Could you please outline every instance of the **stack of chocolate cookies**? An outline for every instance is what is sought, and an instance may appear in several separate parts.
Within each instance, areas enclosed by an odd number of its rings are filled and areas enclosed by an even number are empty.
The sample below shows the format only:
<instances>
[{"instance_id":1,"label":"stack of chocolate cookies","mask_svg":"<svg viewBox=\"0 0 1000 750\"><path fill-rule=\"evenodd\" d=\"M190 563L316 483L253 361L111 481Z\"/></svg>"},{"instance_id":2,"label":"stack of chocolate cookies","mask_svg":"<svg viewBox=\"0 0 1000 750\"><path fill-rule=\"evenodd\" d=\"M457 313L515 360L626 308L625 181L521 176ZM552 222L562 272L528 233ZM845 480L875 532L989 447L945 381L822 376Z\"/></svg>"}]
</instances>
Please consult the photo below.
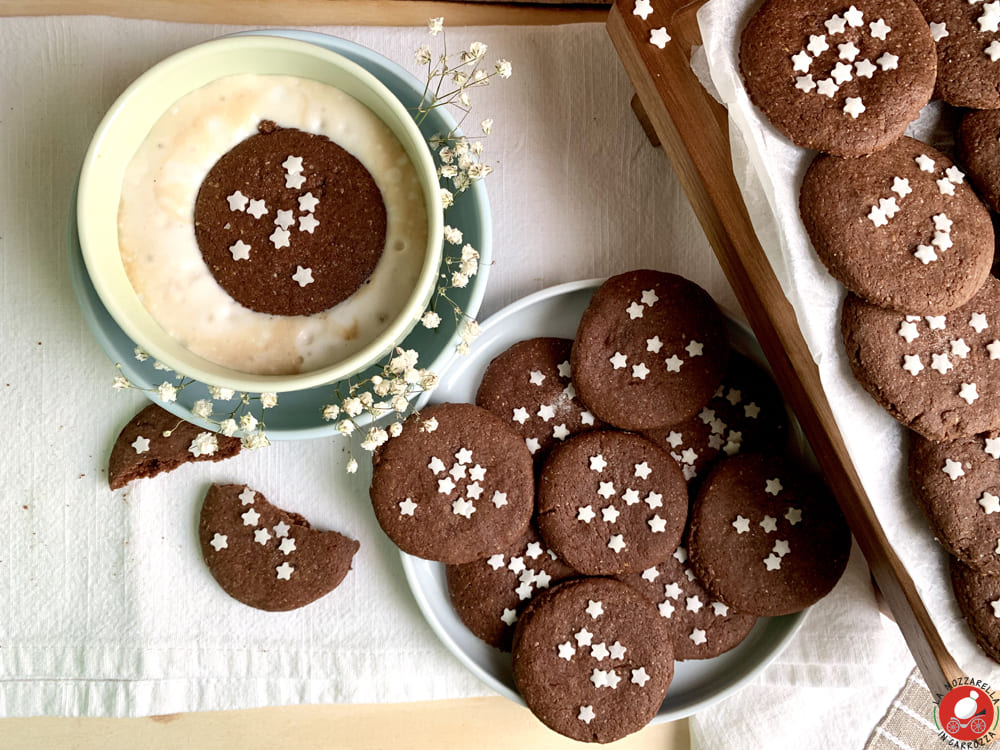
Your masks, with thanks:
<instances>
[{"instance_id":1,"label":"stack of chocolate cookies","mask_svg":"<svg viewBox=\"0 0 1000 750\"><path fill-rule=\"evenodd\" d=\"M822 484L782 458L788 423L780 395L765 373L741 355L730 352L722 314L702 288L676 275L644 270L612 277L596 291L572 341L550 338L521 341L494 359L486 370L474 404L440 404L426 408L376 453L370 496L382 528L405 552L445 563L451 601L462 621L482 640L512 654L515 683L533 712L552 729L579 740L609 742L641 728L656 715L672 678L675 659L708 659L739 645L759 617L798 612L828 593L846 568L851 536L837 505Z\"/></svg>"},{"instance_id":2,"label":"stack of chocolate cookies","mask_svg":"<svg viewBox=\"0 0 1000 750\"><path fill-rule=\"evenodd\" d=\"M842 334L853 375L881 406L912 432L909 464L912 488L936 538L952 557L952 579L959 605L984 651L1000 662L1000 480L1000 282L990 274L995 250L992 212L1000 207L1000 4L957 0L822 0L766 0L742 34L740 65L749 96L771 122L798 146L820 150L803 177L799 212L819 259L848 292L842 308ZM902 134L934 94L946 103L941 123L960 122L945 138L948 154Z\"/></svg>"}]
</instances>

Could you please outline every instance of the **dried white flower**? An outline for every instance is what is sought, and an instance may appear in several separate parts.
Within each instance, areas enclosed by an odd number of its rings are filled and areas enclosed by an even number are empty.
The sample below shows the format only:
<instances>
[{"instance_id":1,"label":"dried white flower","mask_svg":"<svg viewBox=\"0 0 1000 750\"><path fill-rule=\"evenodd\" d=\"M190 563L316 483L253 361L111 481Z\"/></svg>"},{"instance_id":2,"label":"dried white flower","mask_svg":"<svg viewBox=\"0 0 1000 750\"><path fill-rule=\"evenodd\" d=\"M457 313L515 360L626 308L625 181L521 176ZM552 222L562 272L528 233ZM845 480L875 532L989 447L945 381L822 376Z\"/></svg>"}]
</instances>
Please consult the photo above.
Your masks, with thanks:
<instances>
[{"instance_id":1,"label":"dried white flower","mask_svg":"<svg viewBox=\"0 0 1000 750\"><path fill-rule=\"evenodd\" d=\"M421 377L421 371L414 367L410 367L404 372L402 377L404 382L407 384L415 384L419 382Z\"/></svg>"},{"instance_id":2,"label":"dried white flower","mask_svg":"<svg viewBox=\"0 0 1000 750\"><path fill-rule=\"evenodd\" d=\"M380 379L380 381L373 386L373 390L375 394L380 397L384 397L390 392L391 382Z\"/></svg>"},{"instance_id":3,"label":"dried white flower","mask_svg":"<svg viewBox=\"0 0 1000 750\"><path fill-rule=\"evenodd\" d=\"M416 366L419 355L417 351L412 349L406 350L397 347L397 355L390 360L389 366L389 371L395 374L402 374L407 370Z\"/></svg>"},{"instance_id":4,"label":"dried white flower","mask_svg":"<svg viewBox=\"0 0 1000 750\"><path fill-rule=\"evenodd\" d=\"M253 415L248 413L241 416L240 421L240 426L246 435L252 431L255 430L259 423L258 419Z\"/></svg>"},{"instance_id":5,"label":"dried white flower","mask_svg":"<svg viewBox=\"0 0 1000 750\"><path fill-rule=\"evenodd\" d=\"M397 421L390 425L388 429L390 437L398 437L402 433L403 429L402 423Z\"/></svg>"},{"instance_id":6,"label":"dried white flower","mask_svg":"<svg viewBox=\"0 0 1000 750\"><path fill-rule=\"evenodd\" d=\"M428 27L429 33L433 36L435 36L443 30L443 17L435 17L428 20Z\"/></svg>"},{"instance_id":7,"label":"dried white flower","mask_svg":"<svg viewBox=\"0 0 1000 750\"><path fill-rule=\"evenodd\" d=\"M134 356L137 361L142 362L146 361L150 355L137 345L134 349Z\"/></svg>"},{"instance_id":8,"label":"dried white flower","mask_svg":"<svg viewBox=\"0 0 1000 750\"><path fill-rule=\"evenodd\" d=\"M258 430L242 437L242 443L245 448L252 450L269 446L270 442L263 430Z\"/></svg>"},{"instance_id":9,"label":"dried white flower","mask_svg":"<svg viewBox=\"0 0 1000 750\"><path fill-rule=\"evenodd\" d=\"M477 273L478 267L478 261L471 259L462 262L460 265L460 273L469 277L473 276Z\"/></svg>"},{"instance_id":10,"label":"dried white flower","mask_svg":"<svg viewBox=\"0 0 1000 750\"><path fill-rule=\"evenodd\" d=\"M458 168L452 164L444 165L438 169L438 174L440 178L450 179L455 177L458 173Z\"/></svg>"},{"instance_id":11,"label":"dried white flower","mask_svg":"<svg viewBox=\"0 0 1000 750\"><path fill-rule=\"evenodd\" d=\"M373 451L385 443L388 439L388 433L384 430L375 427L371 427L365 437L361 444L361 448L367 451Z\"/></svg>"},{"instance_id":12,"label":"dried white flower","mask_svg":"<svg viewBox=\"0 0 1000 750\"><path fill-rule=\"evenodd\" d=\"M407 398L403 395L398 395L393 398L391 402L391 407L395 412L400 413L405 412L409 405Z\"/></svg>"},{"instance_id":13,"label":"dried white flower","mask_svg":"<svg viewBox=\"0 0 1000 750\"><path fill-rule=\"evenodd\" d=\"M346 419L338 423L337 428L339 433L346 436L352 434L355 430L356 427L353 421Z\"/></svg>"},{"instance_id":14,"label":"dried white flower","mask_svg":"<svg viewBox=\"0 0 1000 750\"><path fill-rule=\"evenodd\" d=\"M449 225L445 225L443 229L444 238L449 244L460 245L463 240L463 233L458 229Z\"/></svg>"},{"instance_id":15,"label":"dried white flower","mask_svg":"<svg viewBox=\"0 0 1000 750\"><path fill-rule=\"evenodd\" d=\"M512 73L512 64L507 60L501 59L496 62L495 69L496 73L503 79L509 79Z\"/></svg>"},{"instance_id":16,"label":"dried white flower","mask_svg":"<svg viewBox=\"0 0 1000 750\"><path fill-rule=\"evenodd\" d=\"M439 157L443 164L449 164L453 162L455 158L455 152L450 146L444 146L438 151Z\"/></svg>"},{"instance_id":17,"label":"dried white flower","mask_svg":"<svg viewBox=\"0 0 1000 750\"><path fill-rule=\"evenodd\" d=\"M430 48L425 43L417 49L414 54L414 58L417 64L424 65L429 65L432 59Z\"/></svg>"},{"instance_id":18,"label":"dried white flower","mask_svg":"<svg viewBox=\"0 0 1000 750\"><path fill-rule=\"evenodd\" d=\"M463 288L467 285L469 280L468 276L457 271L452 273L451 282L452 286L456 288Z\"/></svg>"},{"instance_id":19,"label":"dried white flower","mask_svg":"<svg viewBox=\"0 0 1000 750\"><path fill-rule=\"evenodd\" d=\"M437 387L440 378L433 372L425 369L421 374L420 385L424 390L429 391Z\"/></svg>"},{"instance_id":20,"label":"dried white flower","mask_svg":"<svg viewBox=\"0 0 1000 750\"><path fill-rule=\"evenodd\" d=\"M343 403L343 409L347 416L353 418L361 414L364 408L359 398L355 397L347 398Z\"/></svg>"},{"instance_id":21,"label":"dried white flower","mask_svg":"<svg viewBox=\"0 0 1000 750\"><path fill-rule=\"evenodd\" d=\"M203 419L207 419L213 414L213 402L208 399L199 399L194 404L192 408L192 414Z\"/></svg>"},{"instance_id":22,"label":"dried white flower","mask_svg":"<svg viewBox=\"0 0 1000 750\"><path fill-rule=\"evenodd\" d=\"M471 107L471 98L467 91L462 91L458 97L459 102L466 108Z\"/></svg>"},{"instance_id":23,"label":"dried white flower","mask_svg":"<svg viewBox=\"0 0 1000 750\"><path fill-rule=\"evenodd\" d=\"M459 70L454 72L452 76L452 81L457 85L461 87L468 81L468 75L462 71ZM469 60L464 60L464 62L469 62Z\"/></svg>"},{"instance_id":24,"label":"dried white flower","mask_svg":"<svg viewBox=\"0 0 1000 750\"><path fill-rule=\"evenodd\" d=\"M118 390L126 389L130 387L130 383L127 378L121 375L117 375L113 380L112 387Z\"/></svg>"},{"instance_id":25,"label":"dried white flower","mask_svg":"<svg viewBox=\"0 0 1000 750\"><path fill-rule=\"evenodd\" d=\"M232 389L222 388L215 386L208 386L209 393L213 399L225 401L231 400L234 397L235 393Z\"/></svg>"},{"instance_id":26,"label":"dried white flower","mask_svg":"<svg viewBox=\"0 0 1000 750\"><path fill-rule=\"evenodd\" d=\"M475 40L469 47L469 52L473 59L480 59L484 57L488 49L486 44Z\"/></svg>"},{"instance_id":27,"label":"dried white flower","mask_svg":"<svg viewBox=\"0 0 1000 750\"><path fill-rule=\"evenodd\" d=\"M167 381L165 381L159 385L157 389L158 394L161 400L166 403L175 402L177 397L177 390L175 386Z\"/></svg>"},{"instance_id":28,"label":"dried white flower","mask_svg":"<svg viewBox=\"0 0 1000 750\"><path fill-rule=\"evenodd\" d=\"M363 392L359 394L358 398L363 406L367 409L371 409L374 403L374 399L371 393L367 392Z\"/></svg>"},{"instance_id":29,"label":"dried white flower","mask_svg":"<svg viewBox=\"0 0 1000 750\"><path fill-rule=\"evenodd\" d=\"M483 134L488 136L491 132L493 127L494 122L492 118L488 118L481 121L481 127Z\"/></svg>"},{"instance_id":30,"label":"dried white flower","mask_svg":"<svg viewBox=\"0 0 1000 750\"><path fill-rule=\"evenodd\" d=\"M162 371L168 371L166 372L172 371L172 368L168 365L164 363L159 360L154 360L154 369Z\"/></svg>"},{"instance_id":31,"label":"dried white flower","mask_svg":"<svg viewBox=\"0 0 1000 750\"><path fill-rule=\"evenodd\" d=\"M201 432L195 438L190 445L188 451L195 457L199 457L203 455L213 455L218 448L218 442L217 437L214 433L206 432Z\"/></svg>"},{"instance_id":32,"label":"dried white flower","mask_svg":"<svg viewBox=\"0 0 1000 750\"><path fill-rule=\"evenodd\" d=\"M238 428L237 422L233 418L229 418L220 423L220 430L223 435L230 437L234 435Z\"/></svg>"},{"instance_id":33,"label":"dried white flower","mask_svg":"<svg viewBox=\"0 0 1000 750\"><path fill-rule=\"evenodd\" d=\"M454 195L448 190L444 188L441 188L440 193L441 200L443 208L447 209L453 205L454 201Z\"/></svg>"},{"instance_id":34,"label":"dried white flower","mask_svg":"<svg viewBox=\"0 0 1000 750\"><path fill-rule=\"evenodd\" d=\"M425 420L422 425L421 430L428 433L434 432L438 427L438 420L433 416L432 418Z\"/></svg>"},{"instance_id":35,"label":"dried white flower","mask_svg":"<svg viewBox=\"0 0 1000 750\"><path fill-rule=\"evenodd\" d=\"M441 317L436 312L428 310L424 314L421 319L421 322L424 327L430 329L435 329L440 325Z\"/></svg>"},{"instance_id":36,"label":"dried white flower","mask_svg":"<svg viewBox=\"0 0 1000 750\"><path fill-rule=\"evenodd\" d=\"M347 463L346 468L347 473L356 473L358 469L358 464L357 460L352 456Z\"/></svg>"},{"instance_id":37,"label":"dried white flower","mask_svg":"<svg viewBox=\"0 0 1000 750\"><path fill-rule=\"evenodd\" d=\"M459 334L463 342L470 343L480 334L480 327L477 321L473 320L469 320L464 323L459 332Z\"/></svg>"},{"instance_id":38,"label":"dried white flower","mask_svg":"<svg viewBox=\"0 0 1000 750\"><path fill-rule=\"evenodd\" d=\"M263 409L274 408L278 403L278 397L276 393L272 392L261 392L260 397L261 405Z\"/></svg>"},{"instance_id":39,"label":"dried white flower","mask_svg":"<svg viewBox=\"0 0 1000 750\"><path fill-rule=\"evenodd\" d=\"M468 343L462 340L456 347L456 352L461 356L467 356L470 351L470 347Z\"/></svg>"},{"instance_id":40,"label":"dried white flower","mask_svg":"<svg viewBox=\"0 0 1000 750\"><path fill-rule=\"evenodd\" d=\"M340 413L340 407L335 404L328 404L323 407L322 414L324 421L331 421L337 418Z\"/></svg>"}]
</instances>

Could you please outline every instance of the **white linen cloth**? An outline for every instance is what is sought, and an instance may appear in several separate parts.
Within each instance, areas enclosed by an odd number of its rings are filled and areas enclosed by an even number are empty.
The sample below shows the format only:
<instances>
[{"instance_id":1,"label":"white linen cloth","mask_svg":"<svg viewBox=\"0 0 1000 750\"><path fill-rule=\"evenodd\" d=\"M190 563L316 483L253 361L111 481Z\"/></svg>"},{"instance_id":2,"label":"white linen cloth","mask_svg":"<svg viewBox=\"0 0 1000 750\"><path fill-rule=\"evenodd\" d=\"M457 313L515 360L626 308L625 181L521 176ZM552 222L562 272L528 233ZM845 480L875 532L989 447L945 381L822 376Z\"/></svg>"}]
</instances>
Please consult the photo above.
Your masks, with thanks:
<instances>
[{"instance_id":1,"label":"white linen cloth","mask_svg":"<svg viewBox=\"0 0 1000 750\"><path fill-rule=\"evenodd\" d=\"M238 28L92 18L0 19L0 317L0 412L3 416L0 511L5 531L0 556L0 716L47 714L117 716L314 702L384 702L481 695L487 692L436 639L410 596L396 551L379 529L367 504L367 467L353 477L345 474L346 448L341 439L286 442L218 464L193 466L113 494L107 489L106 460L117 431L145 402L141 394L110 389L114 371L80 317L67 272L66 217L73 185L90 136L106 109L133 78L170 53ZM631 88L602 25L545 28L456 29L447 32L451 50L478 38L515 65L511 80L474 92L475 117L496 120L485 153L497 170L487 183L493 207L495 260L481 318L528 293L552 284L650 266L684 274L707 288L726 309L736 310L735 301L663 153L650 146L629 107ZM200 559L195 529L201 496L212 481L248 482L278 505L361 540L353 569L339 589L313 605L292 613L261 613L234 602L215 585ZM791 676L782 660L761 678L795 690L808 684L826 696L873 697L854 690L871 676L846 654L846 644L863 644L867 655L893 639L892 632L871 627L875 612L860 565L828 603L845 614L830 631L831 619L812 615L786 658L812 662ZM322 30L362 43L416 71L411 52L428 38L422 29L339 28ZM829 638L828 649L807 648Z\"/></svg>"}]
</instances>

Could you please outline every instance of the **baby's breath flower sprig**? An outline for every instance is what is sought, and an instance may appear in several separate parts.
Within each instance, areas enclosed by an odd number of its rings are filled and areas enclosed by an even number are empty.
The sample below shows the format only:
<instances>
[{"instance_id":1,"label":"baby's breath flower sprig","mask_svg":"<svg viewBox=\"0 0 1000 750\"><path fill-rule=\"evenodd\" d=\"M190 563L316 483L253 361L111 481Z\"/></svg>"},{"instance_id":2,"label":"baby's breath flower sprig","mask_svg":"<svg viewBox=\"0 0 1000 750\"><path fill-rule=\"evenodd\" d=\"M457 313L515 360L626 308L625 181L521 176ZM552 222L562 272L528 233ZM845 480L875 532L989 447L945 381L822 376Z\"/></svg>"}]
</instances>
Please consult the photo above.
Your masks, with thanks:
<instances>
[{"instance_id":1,"label":"baby's breath flower sprig","mask_svg":"<svg viewBox=\"0 0 1000 750\"><path fill-rule=\"evenodd\" d=\"M278 394L271 392L252 394L215 386L208 386L209 398L195 400L190 412L212 425L223 435L231 437L239 433L243 446L249 449L256 449L270 445L263 419L263 411L278 405ZM133 383L122 373L121 364L116 362L118 373L113 380L112 387L118 390L130 389L143 391L163 403L173 403L184 389L196 383L194 379L176 373L173 379L168 378L155 387L145 388ZM212 436L204 439L197 448L207 453L215 452ZM137 346L134 350L134 356L137 361L144 362L149 359L149 354ZM154 361L155 370L171 372L171 368L159 361ZM217 411L216 402L235 402L231 408L224 407ZM259 404L259 417L252 411L255 403Z\"/></svg>"}]
</instances>

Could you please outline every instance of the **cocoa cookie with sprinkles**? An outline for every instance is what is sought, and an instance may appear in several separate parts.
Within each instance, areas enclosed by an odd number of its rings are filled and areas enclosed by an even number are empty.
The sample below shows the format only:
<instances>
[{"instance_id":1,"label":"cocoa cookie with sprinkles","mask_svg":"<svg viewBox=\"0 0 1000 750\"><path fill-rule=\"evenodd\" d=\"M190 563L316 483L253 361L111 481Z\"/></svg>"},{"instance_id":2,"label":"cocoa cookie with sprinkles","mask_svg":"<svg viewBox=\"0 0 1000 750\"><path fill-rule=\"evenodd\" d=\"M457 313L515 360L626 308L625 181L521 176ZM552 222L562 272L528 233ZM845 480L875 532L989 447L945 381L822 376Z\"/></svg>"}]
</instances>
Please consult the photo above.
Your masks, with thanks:
<instances>
[{"instance_id":1,"label":"cocoa cookie with sprinkles","mask_svg":"<svg viewBox=\"0 0 1000 750\"><path fill-rule=\"evenodd\" d=\"M513 675L518 690L535 716L552 730L578 741L608 743L637 731L650 722L658 711L674 673L671 635L665 620L659 616L654 605L621 581L605 578L591 578L564 582L534 599L517 624L513 646Z\"/></svg>"},{"instance_id":2,"label":"cocoa cookie with sprinkles","mask_svg":"<svg viewBox=\"0 0 1000 750\"><path fill-rule=\"evenodd\" d=\"M884 409L905 426L931 440L940 441L966 437L1000 428L1000 282L991 276L969 303L946 314L927 316L904 315L871 305L850 294L845 299L842 315L842 328L848 360L855 378Z\"/></svg>"},{"instance_id":3,"label":"cocoa cookie with sprinkles","mask_svg":"<svg viewBox=\"0 0 1000 750\"><path fill-rule=\"evenodd\" d=\"M988 211L965 180L964 172L942 153L914 139L906 138L876 154L852 160L819 155L810 166L804 178L800 195L800 214L817 254L834 278L856 294L875 305L912 314L938 315L966 304L981 287L989 273L994 253L993 227Z\"/></svg>"},{"instance_id":4,"label":"cocoa cookie with sprinkles","mask_svg":"<svg viewBox=\"0 0 1000 750\"><path fill-rule=\"evenodd\" d=\"M952 557L950 563L951 582L958 605L976 641L985 654L995 661L1000 663L1000 576L972 568Z\"/></svg>"},{"instance_id":5,"label":"cocoa cookie with sprinkles","mask_svg":"<svg viewBox=\"0 0 1000 750\"><path fill-rule=\"evenodd\" d=\"M928 27L912 0L855 0L851 2L803 0L765 0L743 31L740 46L740 68L750 99L779 131L799 146L845 157L855 157L882 150L898 139L932 96L936 74L935 49Z\"/></svg>"},{"instance_id":6,"label":"cocoa cookie with sprinkles","mask_svg":"<svg viewBox=\"0 0 1000 750\"><path fill-rule=\"evenodd\" d=\"M980 0L915 0L928 23L937 51L937 75L935 91L936 95L953 106L980 109L1000 109L1000 14L1000 5Z\"/></svg>"},{"instance_id":7,"label":"cocoa cookie with sprinkles","mask_svg":"<svg viewBox=\"0 0 1000 750\"><path fill-rule=\"evenodd\" d=\"M603 426L579 400L571 379L570 357L572 340L546 337L520 341L493 359L485 371L476 396L476 404L491 411L501 417L524 438L530 453L538 459L543 458L553 444L564 441L572 434Z\"/></svg>"},{"instance_id":8,"label":"cocoa cookie with sprinkles","mask_svg":"<svg viewBox=\"0 0 1000 750\"><path fill-rule=\"evenodd\" d=\"M586 575L617 575L640 571L669 557L679 544L687 515L688 501L687 489L681 471L669 455L640 435L602 430L576 435L553 450L544 467L539 481L536 522L544 540L566 564Z\"/></svg>"},{"instance_id":9,"label":"cocoa cookie with sprinkles","mask_svg":"<svg viewBox=\"0 0 1000 750\"><path fill-rule=\"evenodd\" d=\"M851 546L851 533L835 501L821 481L804 473L779 456L746 453L720 462L705 481L692 508L687 547L695 575L716 598L737 610L759 616L778 616L803 610L830 592L846 568Z\"/></svg>"},{"instance_id":10,"label":"cocoa cookie with sprinkles","mask_svg":"<svg viewBox=\"0 0 1000 750\"><path fill-rule=\"evenodd\" d=\"M504 651L509 651L517 618L534 596L576 573L547 548L532 525L525 534L506 550L484 559L458 565L446 565L446 582L451 603L462 622L481 640Z\"/></svg>"},{"instance_id":11,"label":"cocoa cookie with sprinkles","mask_svg":"<svg viewBox=\"0 0 1000 750\"><path fill-rule=\"evenodd\" d=\"M1000 211L1000 110L971 111L964 116L957 130L956 137L958 159L968 171L968 176L982 199L994 212Z\"/></svg>"},{"instance_id":12,"label":"cocoa cookie with sprinkles","mask_svg":"<svg viewBox=\"0 0 1000 750\"><path fill-rule=\"evenodd\" d=\"M147 478L176 469L186 463L200 461L220 461L237 455L241 450L241 440L205 430L172 414L155 404L150 404L144 408L123 427L112 448L108 464L108 482L112 490L122 488L136 479Z\"/></svg>"},{"instance_id":13,"label":"cocoa cookie with sprinkles","mask_svg":"<svg viewBox=\"0 0 1000 750\"><path fill-rule=\"evenodd\" d=\"M430 406L405 422L401 434L381 446L374 454L370 496L378 523L393 542L405 552L426 559L452 564L461 564L504 552L527 530L534 508L534 472L532 458L521 436L492 412L470 404L449 403Z\"/></svg>"},{"instance_id":14,"label":"cocoa cookie with sprinkles","mask_svg":"<svg viewBox=\"0 0 1000 750\"><path fill-rule=\"evenodd\" d=\"M699 582L692 569L686 565L688 558L685 547L678 547L674 554L665 561L638 573L620 578L657 606L660 616L669 622L673 635L674 654L676 661L711 658L734 648L745 639L757 620L755 616L741 613L719 601Z\"/></svg>"},{"instance_id":15,"label":"cocoa cookie with sprinkles","mask_svg":"<svg viewBox=\"0 0 1000 750\"><path fill-rule=\"evenodd\" d=\"M609 278L594 294L579 323L571 357L573 382L581 400L598 418L621 429L638 430L669 426L695 415L709 399L722 380L729 352L723 317L711 297L701 287L677 275L648 270L637 270Z\"/></svg>"},{"instance_id":16,"label":"cocoa cookie with sprinkles","mask_svg":"<svg viewBox=\"0 0 1000 750\"><path fill-rule=\"evenodd\" d=\"M321 531L313 528L305 518L272 505L262 494L245 485L216 485L210 488L204 500L199 521L199 538L204 559L212 575L227 594L241 602L255 608L270 611L286 611L304 606L326 595L339 585L351 568L352 559L360 547L358 542L335 531Z\"/></svg>"},{"instance_id":17,"label":"cocoa cookie with sprinkles","mask_svg":"<svg viewBox=\"0 0 1000 750\"><path fill-rule=\"evenodd\" d=\"M915 435L911 436L909 455L909 474L913 495L920 505L938 542L952 555L974 568L1000 573L1000 432L990 432L972 437L937 443Z\"/></svg>"},{"instance_id":18,"label":"cocoa cookie with sprinkles","mask_svg":"<svg viewBox=\"0 0 1000 750\"><path fill-rule=\"evenodd\" d=\"M202 182L195 204L195 236L205 261L216 281L239 303L254 311L277 315L310 315L330 308L355 293L373 272L385 247L387 216L381 193L371 174L354 156L326 137L262 121L258 133L236 145L216 162Z\"/></svg>"},{"instance_id":19,"label":"cocoa cookie with sprinkles","mask_svg":"<svg viewBox=\"0 0 1000 750\"><path fill-rule=\"evenodd\" d=\"M644 435L669 452L680 467L690 487L693 479L705 476L718 458L742 452L755 452L780 449L785 442L787 431L787 416L780 392L767 374L746 356L733 351L723 381L711 399L697 415L673 427L643 431Z\"/></svg>"}]
</instances>

